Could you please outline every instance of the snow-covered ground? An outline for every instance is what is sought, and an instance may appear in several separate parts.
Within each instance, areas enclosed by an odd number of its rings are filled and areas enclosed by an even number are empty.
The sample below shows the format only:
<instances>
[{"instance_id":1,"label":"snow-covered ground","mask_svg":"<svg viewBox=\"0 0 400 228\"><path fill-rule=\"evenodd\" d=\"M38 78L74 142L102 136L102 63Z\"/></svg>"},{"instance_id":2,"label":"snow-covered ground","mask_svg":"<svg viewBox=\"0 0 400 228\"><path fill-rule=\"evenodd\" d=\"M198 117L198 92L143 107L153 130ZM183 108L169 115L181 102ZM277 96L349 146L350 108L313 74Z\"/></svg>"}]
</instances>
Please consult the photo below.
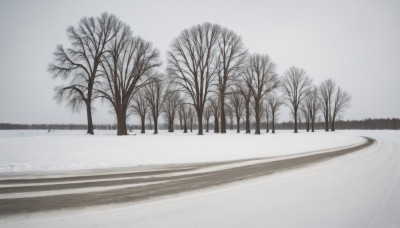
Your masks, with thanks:
<instances>
[{"instance_id":1,"label":"snow-covered ground","mask_svg":"<svg viewBox=\"0 0 400 228\"><path fill-rule=\"evenodd\" d=\"M119 167L134 167L152 165L207 162L278 156L313 151L330 148L346 146L357 143L363 140L359 135L348 134L344 132L328 133L322 132L293 134L292 131L279 131L274 135L270 134L256 135L237 134L232 132L225 135L210 133L203 136L198 136L194 133L185 134L178 132L172 134L165 132L155 135L148 133L144 135L140 134L120 137L115 135L115 131L97 131L95 136L86 135L84 131L57 131L53 132L29 130L25 131L14 130L16 131L0 131L0 174L31 173L37 171L65 171Z\"/></svg>"},{"instance_id":2,"label":"snow-covered ground","mask_svg":"<svg viewBox=\"0 0 400 228\"><path fill-rule=\"evenodd\" d=\"M162 140L151 139L151 135L147 136L119 138L112 140L113 136L97 136L109 142L113 140L117 144L118 140L134 140L152 143L149 147L142 147L146 152L151 151L154 146L168 152L180 147L172 144L170 149L164 147L169 138L176 143L181 142L184 146L194 145L203 147L185 151L196 158L175 158L166 162L180 162L212 159L213 154L218 159L235 159L248 157L257 157L296 153L330 147L336 147L354 143L362 136L369 136L377 139L377 143L360 151L311 165L258 178L163 198L128 204L86 208L68 211L59 211L12 217L0 220L0 225L6 227L164 227L377 227L400 227L400 131L340 131L333 134L321 132L312 135L304 133L296 135L284 131L276 135L248 136L244 135L236 136L232 134L224 136L185 136L174 139L164 135L154 136ZM43 136L32 137L32 144L44 137L46 142L52 142L52 137ZM54 136L54 142L66 142L62 135ZM213 142L208 145L203 145L196 138ZM3 138L1 152L3 154L4 143L13 137ZM23 147L25 140L18 137L20 144L17 148ZM117 155L130 154L124 150L118 150ZM132 159L141 153L132 150ZM67 136L79 140L87 136ZM219 149L227 148L213 153L211 151L214 146ZM128 143L121 143L127 147L137 145ZM7 159L13 158L15 163L20 161L8 155ZM44 148L45 154L52 154ZM218 144L219 139L226 144ZM196 155L203 152L207 155ZM52 158L45 161L56 161ZM239 151L245 148L246 152ZM102 156L107 157L102 151ZM69 157L64 155L64 159Z\"/></svg>"}]
</instances>

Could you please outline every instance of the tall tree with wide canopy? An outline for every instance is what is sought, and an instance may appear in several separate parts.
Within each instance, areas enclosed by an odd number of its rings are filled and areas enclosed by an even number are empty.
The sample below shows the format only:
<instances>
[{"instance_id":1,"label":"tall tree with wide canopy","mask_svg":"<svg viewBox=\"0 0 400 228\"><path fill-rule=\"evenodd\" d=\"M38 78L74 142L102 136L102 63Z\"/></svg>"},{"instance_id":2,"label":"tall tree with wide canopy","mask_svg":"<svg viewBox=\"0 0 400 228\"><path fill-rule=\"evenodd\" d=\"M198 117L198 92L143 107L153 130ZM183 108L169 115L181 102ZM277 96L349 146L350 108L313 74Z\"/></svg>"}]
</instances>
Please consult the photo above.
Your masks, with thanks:
<instances>
[{"instance_id":1,"label":"tall tree with wide canopy","mask_svg":"<svg viewBox=\"0 0 400 228\"><path fill-rule=\"evenodd\" d=\"M218 80L217 86L217 90L219 95L220 107L225 107L225 98L228 90L236 81L238 75L237 71L238 72L243 65L246 55L246 50L244 47L241 37L231 30L226 28L222 28L219 36L218 43L218 57L216 60ZM221 108L220 111L221 124L220 133L226 133L226 125L225 108Z\"/></svg>"},{"instance_id":2,"label":"tall tree with wide canopy","mask_svg":"<svg viewBox=\"0 0 400 228\"><path fill-rule=\"evenodd\" d=\"M161 65L159 58L159 51L153 47L151 43L143 40L142 38L133 36L130 27L119 20L115 25L113 31L115 35L109 43L107 47L107 52L102 58L101 64L102 68L102 74L103 80L98 91L101 97L111 103L115 111L117 118L117 135L128 135L127 130L126 123L128 107L131 101L133 96L138 89L152 82L152 78L144 76L150 73L153 69Z\"/></svg>"},{"instance_id":3,"label":"tall tree with wide canopy","mask_svg":"<svg viewBox=\"0 0 400 228\"><path fill-rule=\"evenodd\" d=\"M54 62L49 64L48 71L56 78L60 77L68 81L68 85L59 86L55 88L56 92L56 96L60 102L64 100L68 100L69 104L73 111L79 111L83 104L86 106L87 120L87 134L94 134L92 116L92 101L96 98L97 94L95 93L94 88L98 79L100 62L102 57L106 51L106 47L110 40L114 38L115 34L113 31L118 20L114 15L104 13L99 17L95 18L91 17L82 18L77 27L69 27L67 30L67 35L72 47L65 49L62 45L58 45L54 54Z\"/></svg>"},{"instance_id":4,"label":"tall tree with wide canopy","mask_svg":"<svg viewBox=\"0 0 400 228\"><path fill-rule=\"evenodd\" d=\"M312 85L312 80L306 73L304 69L298 68L293 66L287 71L286 71L282 80L282 86L284 94L284 98L286 99L286 105L290 108L292 113L294 117L294 133L298 133L298 111L301 104L303 100L306 96L309 90Z\"/></svg>"},{"instance_id":5,"label":"tall tree with wide canopy","mask_svg":"<svg viewBox=\"0 0 400 228\"><path fill-rule=\"evenodd\" d=\"M254 54L249 57L246 67L241 75L251 92L253 98L256 124L255 134L260 134L261 112L261 103L264 96L278 87L279 83L275 70L276 66L271 60L268 55Z\"/></svg>"},{"instance_id":6,"label":"tall tree with wide canopy","mask_svg":"<svg viewBox=\"0 0 400 228\"><path fill-rule=\"evenodd\" d=\"M202 122L203 113L208 94L211 88L211 86L216 76L216 71L215 62L217 57L218 47L218 40L220 32L220 26L208 23L194 26L181 32L182 33L178 37L174 39L171 45L171 49L168 53L168 68L169 72L175 79L175 81L184 92L189 96L197 114L198 126L198 134L203 136L203 126Z\"/></svg>"}]
</instances>

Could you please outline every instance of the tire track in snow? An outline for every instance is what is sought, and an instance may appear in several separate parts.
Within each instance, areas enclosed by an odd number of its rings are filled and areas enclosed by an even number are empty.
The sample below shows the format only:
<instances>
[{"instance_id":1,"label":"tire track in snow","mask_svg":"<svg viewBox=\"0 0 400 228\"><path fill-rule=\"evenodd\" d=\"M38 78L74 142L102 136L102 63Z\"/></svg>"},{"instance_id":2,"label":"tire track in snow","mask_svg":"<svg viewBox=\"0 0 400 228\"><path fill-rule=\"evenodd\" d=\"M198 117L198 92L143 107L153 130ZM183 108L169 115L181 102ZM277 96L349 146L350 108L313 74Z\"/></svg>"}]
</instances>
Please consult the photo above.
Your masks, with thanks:
<instances>
[{"instance_id":1,"label":"tire track in snow","mask_svg":"<svg viewBox=\"0 0 400 228\"><path fill-rule=\"evenodd\" d=\"M294 156L279 160L254 159L221 163L205 164L195 166L191 165L177 169L142 172L132 172L117 174L109 174L88 176L30 179L13 179L0 181L0 216L4 216L16 214L81 207L137 201L165 195L175 194L228 183L295 168L336 157L362 149L373 144L376 140L366 137L366 142L361 144L324 153L308 154L306 153L298 157ZM209 170L205 168L226 164L234 164L222 170ZM234 166L235 163L243 165ZM246 161L251 163L246 165ZM201 171L204 167L206 171Z\"/></svg>"}]
</instances>

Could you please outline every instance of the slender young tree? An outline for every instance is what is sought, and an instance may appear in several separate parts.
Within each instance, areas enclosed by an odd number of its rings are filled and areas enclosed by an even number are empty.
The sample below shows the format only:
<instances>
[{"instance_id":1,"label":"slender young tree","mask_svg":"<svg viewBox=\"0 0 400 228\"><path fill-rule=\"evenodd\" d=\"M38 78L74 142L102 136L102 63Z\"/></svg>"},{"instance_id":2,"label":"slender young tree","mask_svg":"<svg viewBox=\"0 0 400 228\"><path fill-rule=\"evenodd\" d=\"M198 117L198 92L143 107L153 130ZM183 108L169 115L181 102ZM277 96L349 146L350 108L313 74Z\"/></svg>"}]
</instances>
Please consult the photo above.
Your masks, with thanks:
<instances>
[{"instance_id":1,"label":"slender young tree","mask_svg":"<svg viewBox=\"0 0 400 228\"><path fill-rule=\"evenodd\" d=\"M250 86L245 80L244 82L238 85L240 93L242 96L244 102L245 116L245 132L246 134L250 134L251 132L250 122L251 112L250 106L252 99L252 93L250 88L251 84Z\"/></svg>"},{"instance_id":2,"label":"slender young tree","mask_svg":"<svg viewBox=\"0 0 400 228\"><path fill-rule=\"evenodd\" d=\"M279 97L278 98L277 94L273 94L270 96L268 96L267 101L267 105L269 108L271 116L271 122L272 132L274 135L275 131L275 124L278 113L279 110L283 103Z\"/></svg>"},{"instance_id":3,"label":"slender young tree","mask_svg":"<svg viewBox=\"0 0 400 228\"><path fill-rule=\"evenodd\" d=\"M145 41L139 37L133 37L129 26L122 22L118 21L113 31L115 35L109 43L107 50L107 54L103 56L101 61L103 81L98 91L101 95L102 99L109 101L114 108L117 118L117 135L127 135L126 121L127 117L127 110L130 102L133 96L138 89L152 82L150 78L144 76L149 73L156 67L160 66L159 53L157 49L153 48L151 43Z\"/></svg>"},{"instance_id":4,"label":"slender young tree","mask_svg":"<svg viewBox=\"0 0 400 228\"><path fill-rule=\"evenodd\" d=\"M256 124L255 134L260 134L260 128L261 118L260 114L262 110L261 107L261 103L264 96L278 87L279 83L275 70L276 66L271 60L268 55L253 54L249 59L246 67L243 74L241 74L244 80L251 92L253 98Z\"/></svg>"},{"instance_id":5,"label":"slender young tree","mask_svg":"<svg viewBox=\"0 0 400 228\"><path fill-rule=\"evenodd\" d=\"M212 109L209 103L207 103L205 109L204 113L204 117L206 121L206 132L209 132L209 121L212 114Z\"/></svg>"},{"instance_id":6,"label":"slender young tree","mask_svg":"<svg viewBox=\"0 0 400 228\"><path fill-rule=\"evenodd\" d=\"M184 102L185 101L181 100L181 103L177 109L178 118L179 120L180 130L183 130L183 118L184 114L183 110L185 110L181 107Z\"/></svg>"},{"instance_id":7,"label":"slender young tree","mask_svg":"<svg viewBox=\"0 0 400 228\"><path fill-rule=\"evenodd\" d=\"M308 113L311 124L311 131L314 132L315 128L315 122L317 113L320 108L320 103L318 99L318 88L314 86L307 95L307 96L305 99L306 108Z\"/></svg>"},{"instance_id":8,"label":"slender young tree","mask_svg":"<svg viewBox=\"0 0 400 228\"><path fill-rule=\"evenodd\" d=\"M307 94L312 84L312 79L308 76L304 70L296 67L292 67L287 71L286 71L282 80L282 86L284 94L284 97L286 101L286 105L290 108L294 118L294 133L298 133L298 110L303 100Z\"/></svg>"},{"instance_id":9,"label":"slender young tree","mask_svg":"<svg viewBox=\"0 0 400 228\"><path fill-rule=\"evenodd\" d=\"M265 107L266 123L266 133L269 133L269 126L270 118L269 120L271 113L270 108L267 103L266 105L265 103Z\"/></svg>"},{"instance_id":10,"label":"slender young tree","mask_svg":"<svg viewBox=\"0 0 400 228\"><path fill-rule=\"evenodd\" d=\"M305 98L305 102L303 102L300 106L300 112L301 110L303 117L304 115L305 122L306 132L309 132L310 130L310 113L307 106L306 102L308 95Z\"/></svg>"},{"instance_id":11,"label":"slender young tree","mask_svg":"<svg viewBox=\"0 0 400 228\"><path fill-rule=\"evenodd\" d=\"M219 123L220 107L221 109L219 100L217 96L213 97L211 97L208 99L210 104L212 115L213 113L214 119L214 133L219 133L220 129L219 127Z\"/></svg>"},{"instance_id":12,"label":"slender young tree","mask_svg":"<svg viewBox=\"0 0 400 228\"><path fill-rule=\"evenodd\" d=\"M240 133L240 120L243 114L244 106L244 100L242 96L241 95L239 90L237 90L230 94L228 98L230 106L232 107L236 118L236 132L239 133Z\"/></svg>"},{"instance_id":13,"label":"slender young tree","mask_svg":"<svg viewBox=\"0 0 400 228\"><path fill-rule=\"evenodd\" d=\"M328 79L324 81L320 84L319 91L319 97L324 118L325 122L325 131L329 131L329 125L331 117L331 108L332 104L331 103L332 97L336 90L336 82L332 79Z\"/></svg>"},{"instance_id":14,"label":"slender young tree","mask_svg":"<svg viewBox=\"0 0 400 228\"><path fill-rule=\"evenodd\" d=\"M190 132L193 132L193 126L195 118L195 111L192 105L189 105L188 108L188 112L187 110L190 126Z\"/></svg>"},{"instance_id":15,"label":"slender young tree","mask_svg":"<svg viewBox=\"0 0 400 228\"><path fill-rule=\"evenodd\" d=\"M229 116L229 121L230 119L229 126L230 130L233 130L233 125L234 119L233 121L234 117L234 112L233 108L229 105L225 105L226 109L226 110L225 114L226 112Z\"/></svg>"},{"instance_id":16,"label":"slender young tree","mask_svg":"<svg viewBox=\"0 0 400 228\"><path fill-rule=\"evenodd\" d=\"M188 128L187 128L189 116L189 107L190 105L186 103L181 103L179 108L179 112L180 112L182 116L183 126L183 133L187 133Z\"/></svg>"},{"instance_id":17,"label":"slender young tree","mask_svg":"<svg viewBox=\"0 0 400 228\"><path fill-rule=\"evenodd\" d=\"M161 113L164 101L165 101L165 89L166 85L163 80L164 80L164 76L158 73L152 73L150 76L151 83L144 87L145 95L146 98L149 106L149 110L153 119L154 127L154 134L158 134L158 119Z\"/></svg>"},{"instance_id":18,"label":"slender young tree","mask_svg":"<svg viewBox=\"0 0 400 228\"><path fill-rule=\"evenodd\" d=\"M184 92L189 96L197 114L198 124L198 134L202 136L203 130L202 117L206 101L212 84L215 79L216 75L215 59L217 58L218 44L218 40L220 32L220 26L208 23L205 23L201 25L197 25L183 31L178 38L174 39L171 45L171 49L168 53L168 68L169 72L175 79L175 81Z\"/></svg>"},{"instance_id":19,"label":"slender young tree","mask_svg":"<svg viewBox=\"0 0 400 228\"><path fill-rule=\"evenodd\" d=\"M349 107L351 102L351 96L345 91L340 87L337 87L335 98L332 110L332 114L331 131L335 131L335 123L336 119L339 115L345 111L345 109Z\"/></svg>"},{"instance_id":20,"label":"slender young tree","mask_svg":"<svg viewBox=\"0 0 400 228\"><path fill-rule=\"evenodd\" d=\"M237 77L237 71L241 68L243 64L245 59L246 53L241 37L231 30L226 28L222 28L219 36L218 43L218 57L216 60L218 79L218 90L220 105L220 107L225 107L225 99L227 91L235 82ZM221 126L220 133L226 133L226 127L225 108L220 109Z\"/></svg>"},{"instance_id":21,"label":"slender young tree","mask_svg":"<svg viewBox=\"0 0 400 228\"><path fill-rule=\"evenodd\" d=\"M163 109L167 118L168 126L168 132L174 132L174 125L175 115L180 104L181 104L181 100L180 96L179 91L175 90L172 88L168 88L168 89L165 94L165 100L163 106L164 107Z\"/></svg>"},{"instance_id":22,"label":"slender young tree","mask_svg":"<svg viewBox=\"0 0 400 228\"><path fill-rule=\"evenodd\" d=\"M71 47L66 49L62 45L58 45L54 54L54 62L50 63L47 70L52 74L54 78L61 78L68 81L68 85L59 86L55 88L57 101L68 100L70 106L73 111L79 111L83 104L86 106L87 120L87 134L94 134L92 118L92 102L97 96L94 90L95 85L98 80L100 62L102 57L106 51L106 46L115 35L113 32L114 27L118 20L114 15L104 13L99 17L82 18L77 27L68 27L67 32L68 39L71 43Z\"/></svg>"},{"instance_id":23,"label":"slender young tree","mask_svg":"<svg viewBox=\"0 0 400 228\"><path fill-rule=\"evenodd\" d=\"M129 109L133 110L132 112L137 114L140 116L141 122L141 132L142 134L145 133L145 126L146 114L148 109L148 105L147 100L145 97L145 93L143 88L142 88L135 94L129 107L131 108Z\"/></svg>"}]
</instances>

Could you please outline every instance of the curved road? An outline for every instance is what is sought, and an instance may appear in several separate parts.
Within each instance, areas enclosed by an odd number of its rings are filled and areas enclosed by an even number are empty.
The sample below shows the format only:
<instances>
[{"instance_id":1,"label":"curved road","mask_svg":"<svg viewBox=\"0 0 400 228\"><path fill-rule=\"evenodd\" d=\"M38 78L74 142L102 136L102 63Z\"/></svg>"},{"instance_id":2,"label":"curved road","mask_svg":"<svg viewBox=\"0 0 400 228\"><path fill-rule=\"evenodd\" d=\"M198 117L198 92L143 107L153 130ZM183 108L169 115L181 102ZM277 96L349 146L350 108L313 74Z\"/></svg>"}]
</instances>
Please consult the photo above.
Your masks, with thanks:
<instances>
[{"instance_id":1,"label":"curved road","mask_svg":"<svg viewBox=\"0 0 400 228\"><path fill-rule=\"evenodd\" d=\"M375 140L367 137L365 143L348 148L335 150L331 152L312 154L280 160L268 161L261 159L251 159L231 162L187 165L172 169L150 171L132 172L83 176L30 179L16 179L0 180L0 217L18 214L90 206L137 201L162 196L219 185L245 179L256 177L311 164L360 150L373 144ZM212 169L225 164L229 168L221 169Z\"/></svg>"}]
</instances>

